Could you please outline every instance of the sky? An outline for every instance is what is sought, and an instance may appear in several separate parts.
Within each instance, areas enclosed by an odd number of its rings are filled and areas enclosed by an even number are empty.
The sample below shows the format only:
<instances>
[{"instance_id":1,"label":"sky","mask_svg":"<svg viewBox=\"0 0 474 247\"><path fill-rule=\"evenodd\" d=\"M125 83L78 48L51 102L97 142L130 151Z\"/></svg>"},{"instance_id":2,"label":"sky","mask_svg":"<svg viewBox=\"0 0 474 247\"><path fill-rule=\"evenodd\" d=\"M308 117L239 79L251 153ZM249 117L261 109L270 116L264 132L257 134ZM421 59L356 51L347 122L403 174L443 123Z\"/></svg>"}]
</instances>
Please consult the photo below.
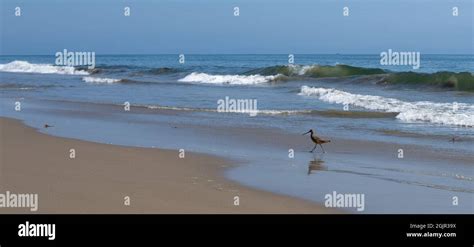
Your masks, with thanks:
<instances>
[{"instance_id":1,"label":"sky","mask_svg":"<svg viewBox=\"0 0 474 247\"><path fill-rule=\"evenodd\" d=\"M53 54L64 49L72 51L93 51L97 54L274 54L378 54L389 49L400 51L415 51L427 54L474 54L474 30L474 5L472 0L259 0L81 0L0 0L0 55L18 55ZM14 15L16 6L21 7L22 15L18 17ZM454 17L451 10L455 6L459 8L459 16ZM124 9L127 5L131 11L131 16L124 16ZM343 17L343 7L349 7L349 16ZM234 7L239 7L240 16L234 16Z\"/></svg>"}]
</instances>

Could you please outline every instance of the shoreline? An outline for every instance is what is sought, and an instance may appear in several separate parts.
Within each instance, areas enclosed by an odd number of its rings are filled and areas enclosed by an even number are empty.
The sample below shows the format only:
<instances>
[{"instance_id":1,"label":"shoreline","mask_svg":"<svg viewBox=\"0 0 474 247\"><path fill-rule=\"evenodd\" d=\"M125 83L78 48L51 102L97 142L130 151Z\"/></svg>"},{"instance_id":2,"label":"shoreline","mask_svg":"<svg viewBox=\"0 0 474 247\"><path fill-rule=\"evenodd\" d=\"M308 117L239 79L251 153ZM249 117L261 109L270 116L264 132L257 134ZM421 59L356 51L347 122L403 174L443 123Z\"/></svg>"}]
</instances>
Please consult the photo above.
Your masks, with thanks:
<instances>
[{"instance_id":1,"label":"shoreline","mask_svg":"<svg viewBox=\"0 0 474 247\"><path fill-rule=\"evenodd\" d=\"M9 106L5 105L5 117L18 119L38 132L55 137L127 148L158 151L157 147L171 152L173 161L177 161L178 150L184 148L187 152L225 158L215 176L223 178L225 183L231 182L255 190L303 200L314 205L324 205L326 195L334 192L364 194L367 206L364 213L433 213L437 212L456 213L470 212L470 205L465 203L472 199L472 152L457 148L465 142L449 142L441 149L415 144L400 143L395 140L374 141L369 139L361 140L331 135L322 127L322 137L328 137L333 141L325 147L328 153L307 153L313 147L307 136L271 127L262 127L255 125L234 125L228 122L206 125L205 123L215 119L216 115L191 114L172 111L135 109L126 113L121 106L82 103L71 103L53 104L49 101L30 100L22 112L8 112ZM211 190L226 190L218 185L212 187L217 180L209 177L210 171L195 181L189 179L197 176L189 176L185 183L211 183ZM451 199L455 194L462 203L456 207L451 206ZM340 212L358 213L349 208L336 208ZM405 151L402 159L397 157L400 147ZM288 209L283 213L299 213L299 210ZM289 157L289 148L294 151L294 158ZM44 124L54 125L54 128L43 128ZM204 122L194 121L201 118L209 118ZM221 210L217 212L228 213L229 211ZM194 120L188 122L189 116ZM261 210L264 214L269 210Z\"/></svg>"},{"instance_id":2,"label":"shoreline","mask_svg":"<svg viewBox=\"0 0 474 247\"><path fill-rule=\"evenodd\" d=\"M26 125L19 120L1 117L1 146L0 185L1 191L9 191L13 193L37 193L39 198L38 212L32 212L27 208L0 208L0 213L51 213L55 214L66 213L80 214L85 213L103 213L107 214L120 213L281 213L293 214L304 213L318 214L327 213L341 213L342 211L325 207L316 203L289 196L285 196L247 187L225 178L223 174L227 168L235 165L231 161L211 155L186 152L184 158L179 158L179 152L165 149L129 147L97 143L48 135ZM75 158L69 158L71 147L75 152ZM239 206L234 206L235 196L239 196ZM126 197L130 198L130 206L125 205Z\"/></svg>"}]
</instances>

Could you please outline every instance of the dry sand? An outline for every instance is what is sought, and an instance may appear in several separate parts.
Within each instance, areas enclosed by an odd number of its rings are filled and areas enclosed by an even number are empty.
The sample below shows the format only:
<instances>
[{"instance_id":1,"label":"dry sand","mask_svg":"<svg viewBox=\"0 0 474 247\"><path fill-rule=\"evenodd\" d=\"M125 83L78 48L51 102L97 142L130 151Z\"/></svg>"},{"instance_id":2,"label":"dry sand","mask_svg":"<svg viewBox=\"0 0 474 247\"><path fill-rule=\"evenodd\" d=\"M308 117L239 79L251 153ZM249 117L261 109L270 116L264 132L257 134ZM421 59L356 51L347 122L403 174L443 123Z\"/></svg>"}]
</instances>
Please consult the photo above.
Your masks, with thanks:
<instances>
[{"instance_id":1,"label":"dry sand","mask_svg":"<svg viewBox=\"0 0 474 247\"><path fill-rule=\"evenodd\" d=\"M19 121L0 117L0 193L39 193L39 210L35 213L335 213L339 212L311 202L249 188L227 180L221 175L224 170L233 164L229 161L208 155L186 153L183 159L179 158L178 151L146 148L135 148L95 143L46 135L24 125ZM30 213L28 208L0 208L0 213ZM70 159L70 149L75 149L76 158ZM126 195L130 197L130 207L124 204ZM234 206L234 196L239 196L239 206Z\"/></svg>"}]
</instances>

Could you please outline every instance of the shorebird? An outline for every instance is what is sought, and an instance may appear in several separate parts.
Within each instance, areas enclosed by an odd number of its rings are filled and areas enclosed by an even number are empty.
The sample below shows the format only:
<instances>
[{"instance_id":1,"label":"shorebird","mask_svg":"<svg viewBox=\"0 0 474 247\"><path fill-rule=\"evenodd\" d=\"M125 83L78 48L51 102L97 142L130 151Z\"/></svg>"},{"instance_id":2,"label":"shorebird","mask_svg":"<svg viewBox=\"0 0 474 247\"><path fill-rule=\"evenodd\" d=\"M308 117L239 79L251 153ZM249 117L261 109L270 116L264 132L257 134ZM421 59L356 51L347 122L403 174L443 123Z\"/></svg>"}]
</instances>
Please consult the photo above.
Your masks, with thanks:
<instances>
[{"instance_id":1,"label":"shorebird","mask_svg":"<svg viewBox=\"0 0 474 247\"><path fill-rule=\"evenodd\" d=\"M46 128L53 127L53 126L46 124L45 123L44 128Z\"/></svg>"},{"instance_id":2,"label":"shorebird","mask_svg":"<svg viewBox=\"0 0 474 247\"><path fill-rule=\"evenodd\" d=\"M318 144L322 149L325 154L325 151L322 145L322 144L331 142L329 141L331 140L324 140L315 135L312 129L309 130L309 131L301 135L307 135L305 134L311 133L310 138L311 136L311 139L315 145L313 149L309 152L313 152L317 147Z\"/></svg>"}]
</instances>

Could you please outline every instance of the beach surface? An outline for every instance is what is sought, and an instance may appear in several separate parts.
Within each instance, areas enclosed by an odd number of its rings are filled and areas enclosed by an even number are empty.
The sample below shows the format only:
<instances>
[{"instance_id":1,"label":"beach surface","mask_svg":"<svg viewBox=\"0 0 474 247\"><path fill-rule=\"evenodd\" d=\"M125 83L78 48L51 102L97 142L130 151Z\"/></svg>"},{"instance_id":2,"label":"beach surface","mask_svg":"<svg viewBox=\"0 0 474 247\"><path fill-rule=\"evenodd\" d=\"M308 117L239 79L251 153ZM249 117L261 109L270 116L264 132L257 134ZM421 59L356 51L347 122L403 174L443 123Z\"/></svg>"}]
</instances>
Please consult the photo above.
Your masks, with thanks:
<instances>
[{"instance_id":1,"label":"beach surface","mask_svg":"<svg viewBox=\"0 0 474 247\"><path fill-rule=\"evenodd\" d=\"M421 70L410 72L407 68L381 66L379 55L298 55L298 64L288 65L286 55L188 55L185 65L177 62L175 54L163 55L106 55L97 57L97 68L89 69L78 66L54 66L54 56L0 56L0 116L20 120L26 125L45 135L103 144L107 147L121 146L130 151L111 151L103 146L84 145L80 149L69 144L58 145L62 150L44 151L30 146L30 135L22 139L21 158L34 161L18 161L19 165L9 162L10 170L28 171L36 175L44 168L55 180L45 178L52 190L62 189L63 183L76 183L77 190L65 189L68 200L54 197L54 202L81 200L75 191L82 189L98 194L91 201L93 209L98 197L122 206L125 196L130 196L134 210L174 212L180 207L192 208L196 212L231 212L217 202L233 209L233 198L242 186L322 205L328 203L327 195L335 194L364 196L364 211L348 203L336 207L351 213L410 213L414 214L447 213L465 214L473 212L474 99L470 85L474 85L472 55L426 55ZM221 108L222 99L226 102L252 102L256 115ZM311 154L313 143L308 135L301 135L312 128L317 136L331 141ZM205 185L215 192L224 193L222 200L209 199L207 194L197 194L193 191ZM271 210L276 201L272 200L272 205L259 207L255 212L301 212L287 203L283 211ZM57 158L56 151L64 158L52 164L36 165L40 158ZM258 196L250 201L241 195L239 210L265 198ZM180 193L169 192L160 194L154 190L169 190L164 184L174 184ZM97 190L96 183L112 187L110 195ZM14 185L27 179L13 177L6 185ZM76 159L68 158L70 148L76 148ZM178 159L179 149L186 150L186 159ZM188 205L188 201L198 201L197 197L207 204ZM184 203L166 204L186 196ZM123 212L107 208L99 212ZM198 154L210 155L197 158L189 155ZM165 198L158 204L154 198ZM225 158L220 162L215 161L215 157ZM449 84L454 78L459 83ZM214 157L202 162L203 157ZM45 123L55 127L44 128ZM173 151L161 153L160 149Z\"/></svg>"},{"instance_id":2,"label":"beach surface","mask_svg":"<svg viewBox=\"0 0 474 247\"><path fill-rule=\"evenodd\" d=\"M39 198L38 212L30 212L29 208L1 208L0 213L111 213L319 213L334 213L339 212L311 202L286 196L282 196L246 187L226 179L221 175L225 169L233 165L231 161L208 155L186 152L184 158L179 158L179 151L150 148L138 148L95 143L46 135L24 125L20 121L6 118L0 118L1 141L0 146L0 191L15 193L37 193ZM70 158L70 149L75 149L75 158ZM239 206L234 205L236 195L239 197ZM130 205L126 205L127 197L130 197Z\"/></svg>"}]
</instances>

